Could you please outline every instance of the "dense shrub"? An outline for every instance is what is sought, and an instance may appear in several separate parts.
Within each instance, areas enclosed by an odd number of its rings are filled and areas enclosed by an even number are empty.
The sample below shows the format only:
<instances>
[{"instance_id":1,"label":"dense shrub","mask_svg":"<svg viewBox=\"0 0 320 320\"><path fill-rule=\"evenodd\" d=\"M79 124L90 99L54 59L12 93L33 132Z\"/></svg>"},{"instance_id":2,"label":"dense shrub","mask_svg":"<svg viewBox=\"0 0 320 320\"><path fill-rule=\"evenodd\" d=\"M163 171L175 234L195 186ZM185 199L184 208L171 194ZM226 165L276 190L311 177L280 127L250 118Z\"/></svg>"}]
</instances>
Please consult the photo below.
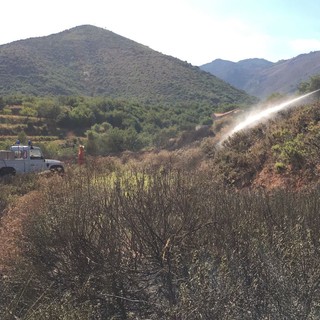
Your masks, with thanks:
<instances>
[{"instance_id":1,"label":"dense shrub","mask_svg":"<svg viewBox=\"0 0 320 320\"><path fill-rule=\"evenodd\" d=\"M12 176L6 176L0 177L0 221L3 214L4 209L8 208L9 205L14 205L17 200L18 202L20 197L29 192L35 189L39 186L38 183L38 177L32 174L26 174L24 175L18 175L14 177Z\"/></svg>"},{"instance_id":2,"label":"dense shrub","mask_svg":"<svg viewBox=\"0 0 320 320\"><path fill-rule=\"evenodd\" d=\"M25 258L18 263L16 271L0 281L3 291L0 301L2 305L10 306L10 312L2 311L2 319L11 319L9 315L34 319L262 319L316 319L320 316L318 308L319 294L319 226L320 189L316 188L298 194L285 190L268 193L260 191L250 192L232 192L213 182L209 171L176 169L175 160L171 158L159 165L151 163L143 167L130 165L120 168L111 163L96 163L88 169L84 167L73 171L63 178L58 176L43 181L41 200L34 204L29 221L24 224L24 237L22 243ZM9 304L7 296L17 303Z\"/></svg>"}]
</instances>

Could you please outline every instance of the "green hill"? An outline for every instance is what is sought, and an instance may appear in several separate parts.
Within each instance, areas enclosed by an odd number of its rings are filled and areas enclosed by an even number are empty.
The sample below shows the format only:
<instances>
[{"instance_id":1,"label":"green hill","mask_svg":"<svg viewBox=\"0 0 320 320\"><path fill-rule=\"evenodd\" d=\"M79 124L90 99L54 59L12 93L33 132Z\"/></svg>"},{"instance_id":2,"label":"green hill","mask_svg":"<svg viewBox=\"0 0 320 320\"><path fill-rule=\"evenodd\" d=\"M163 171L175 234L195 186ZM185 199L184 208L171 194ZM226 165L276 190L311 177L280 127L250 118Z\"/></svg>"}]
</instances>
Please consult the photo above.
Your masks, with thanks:
<instances>
[{"instance_id":1,"label":"green hill","mask_svg":"<svg viewBox=\"0 0 320 320\"><path fill-rule=\"evenodd\" d=\"M104 29L88 25L83 25L55 34L44 37L26 39L0 46L0 95L6 95L16 93L36 95L68 95L107 96L113 98L135 99L136 101L150 104L159 103L164 104L202 102L210 103L215 107L220 104L232 103L243 104L251 103L255 100L243 91L236 89L218 78L186 62L160 53L140 44Z\"/></svg>"}]
</instances>

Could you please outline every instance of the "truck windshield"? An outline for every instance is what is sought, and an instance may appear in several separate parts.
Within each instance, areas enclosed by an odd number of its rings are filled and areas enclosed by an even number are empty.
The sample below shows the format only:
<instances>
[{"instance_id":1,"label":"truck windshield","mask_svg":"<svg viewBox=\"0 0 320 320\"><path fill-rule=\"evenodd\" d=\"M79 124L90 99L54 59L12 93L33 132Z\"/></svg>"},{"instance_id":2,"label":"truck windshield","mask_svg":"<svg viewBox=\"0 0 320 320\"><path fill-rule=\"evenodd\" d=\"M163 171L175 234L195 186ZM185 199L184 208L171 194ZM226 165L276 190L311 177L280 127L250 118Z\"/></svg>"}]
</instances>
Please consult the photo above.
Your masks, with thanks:
<instances>
[{"instance_id":1,"label":"truck windshield","mask_svg":"<svg viewBox=\"0 0 320 320\"><path fill-rule=\"evenodd\" d=\"M30 149L30 159L43 159L43 157L40 149Z\"/></svg>"}]
</instances>

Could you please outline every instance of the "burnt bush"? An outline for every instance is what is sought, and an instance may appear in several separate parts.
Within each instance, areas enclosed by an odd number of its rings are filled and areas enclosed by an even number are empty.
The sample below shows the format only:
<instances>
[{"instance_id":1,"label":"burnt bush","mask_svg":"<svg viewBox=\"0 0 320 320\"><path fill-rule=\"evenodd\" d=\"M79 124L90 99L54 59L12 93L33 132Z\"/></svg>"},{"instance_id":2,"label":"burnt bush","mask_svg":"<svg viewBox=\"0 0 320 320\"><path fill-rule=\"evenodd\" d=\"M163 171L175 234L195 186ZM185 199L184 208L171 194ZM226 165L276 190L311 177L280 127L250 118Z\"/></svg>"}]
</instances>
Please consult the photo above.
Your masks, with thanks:
<instances>
[{"instance_id":1,"label":"burnt bush","mask_svg":"<svg viewBox=\"0 0 320 320\"><path fill-rule=\"evenodd\" d=\"M43 184L42 199L24 228L23 246L24 258L16 268L26 270L26 274L33 274L28 291L19 289L18 285L14 287L6 286L6 293L19 298L19 302L12 307L10 313L21 317L28 312L36 319L192 319L319 319L318 309L320 277L319 225L320 189L316 188L298 194L283 190L270 193L259 191L236 192L226 189L212 181L211 173L207 171L175 169L169 161L161 166L130 167L105 172L100 168L88 170L84 167L64 177L54 177ZM23 288L21 272L8 277Z\"/></svg>"},{"instance_id":2,"label":"burnt bush","mask_svg":"<svg viewBox=\"0 0 320 320\"><path fill-rule=\"evenodd\" d=\"M8 175L0 177L0 222L2 217L9 205L14 205L15 201L19 201L19 197L20 197L29 192L36 189L38 186L38 177L33 174L18 174L15 176Z\"/></svg>"}]
</instances>

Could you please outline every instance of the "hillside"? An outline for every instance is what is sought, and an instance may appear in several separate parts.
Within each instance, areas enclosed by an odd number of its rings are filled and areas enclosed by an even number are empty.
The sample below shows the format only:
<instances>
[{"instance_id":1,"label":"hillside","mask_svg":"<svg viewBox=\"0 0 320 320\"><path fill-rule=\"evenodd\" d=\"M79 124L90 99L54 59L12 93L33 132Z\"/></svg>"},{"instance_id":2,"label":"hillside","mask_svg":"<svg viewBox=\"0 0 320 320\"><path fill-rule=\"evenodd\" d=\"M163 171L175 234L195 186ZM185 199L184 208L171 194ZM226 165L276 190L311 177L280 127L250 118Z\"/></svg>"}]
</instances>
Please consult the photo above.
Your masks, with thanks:
<instances>
[{"instance_id":1,"label":"hillside","mask_svg":"<svg viewBox=\"0 0 320 320\"><path fill-rule=\"evenodd\" d=\"M28 174L0 177L0 320L25 319L41 320L64 319L159 319L320 319L319 301L320 297L320 256L317 249L320 245L319 213L320 203L320 103L315 94L250 129L238 132L223 140L224 135L247 116L242 108L210 116L218 105L205 101L206 92L192 103L182 104L187 95L172 96L162 105L144 104L134 100L134 95L111 97L9 95L0 97L0 133L13 139L18 132L23 137L35 135L33 140L52 139L56 145L48 145L56 156L61 149L57 143L73 143L65 148L75 160L76 144L87 137L85 164L80 166L69 160L65 175L47 174ZM68 81L72 68L56 63L56 79L41 72L40 76L47 79L48 91L55 82L58 89L68 90L63 81ZM222 90L219 103L233 102L234 96L228 97ZM205 73L179 62L180 66L201 75ZM38 75L29 65L25 75ZM78 81L70 82L70 90L77 90ZM38 88L31 84L22 88L43 89L40 82ZM39 55L33 62L34 68L42 60ZM177 148L170 148L166 143L173 140ZM59 79L61 70L67 71L64 78ZM256 68L266 62L256 60ZM166 97L158 95L159 101ZM200 130L194 128L201 123Z\"/></svg>"},{"instance_id":2,"label":"hillside","mask_svg":"<svg viewBox=\"0 0 320 320\"><path fill-rule=\"evenodd\" d=\"M223 185L233 186L240 189L248 187L252 189L261 188L269 189L281 188L298 190L313 186L318 184L320 169L320 135L320 108L319 101L279 112L275 118L260 124L249 130L240 131L223 143L223 147L215 149L211 147L218 144L220 133L215 138L211 138L204 144L207 154L212 156L216 175ZM223 119L226 131L228 126L232 127L232 119ZM221 124L215 123L216 128L222 128Z\"/></svg>"},{"instance_id":3,"label":"hillside","mask_svg":"<svg viewBox=\"0 0 320 320\"><path fill-rule=\"evenodd\" d=\"M254 96L261 98L265 98L274 93L292 94L296 91L300 83L307 80L312 76L320 73L320 51L300 55L291 59L285 60L281 60L275 63L262 59L248 59L240 61L236 63L219 59L213 61L200 67L201 69L211 73L224 80L234 86L245 91Z\"/></svg>"},{"instance_id":4,"label":"hillside","mask_svg":"<svg viewBox=\"0 0 320 320\"><path fill-rule=\"evenodd\" d=\"M83 25L55 34L44 37L26 39L0 46L0 94L5 95L19 93L37 95L68 95L107 96L113 98L133 99L137 101L150 104L161 103L169 104L178 103L211 103L213 107L223 103L250 103L255 100L244 92L234 88L223 81L200 69L178 59L157 52L143 45L104 29L88 25Z\"/></svg>"},{"instance_id":5,"label":"hillside","mask_svg":"<svg viewBox=\"0 0 320 320\"><path fill-rule=\"evenodd\" d=\"M216 148L217 136L177 151L126 153L120 158L108 157L90 158L85 166L70 165L64 176L24 175L2 178L0 186L0 318L45 320L58 319L155 319L287 319L289 314L291 319L319 319L319 257L317 249L320 245L319 216L320 200L319 178L320 170L320 104L314 103L279 113L273 120L233 136L223 144L223 148Z\"/></svg>"}]
</instances>

